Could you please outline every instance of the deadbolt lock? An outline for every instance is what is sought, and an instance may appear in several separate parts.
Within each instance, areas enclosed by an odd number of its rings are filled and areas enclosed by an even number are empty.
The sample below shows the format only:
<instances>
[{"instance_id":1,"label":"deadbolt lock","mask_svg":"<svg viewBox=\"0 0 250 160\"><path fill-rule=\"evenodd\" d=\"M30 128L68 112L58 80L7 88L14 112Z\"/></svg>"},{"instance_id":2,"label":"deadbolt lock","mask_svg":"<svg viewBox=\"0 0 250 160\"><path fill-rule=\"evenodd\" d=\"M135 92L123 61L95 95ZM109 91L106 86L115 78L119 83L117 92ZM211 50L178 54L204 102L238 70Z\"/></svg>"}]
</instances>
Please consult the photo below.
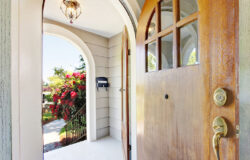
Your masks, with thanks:
<instances>
[{"instance_id":1,"label":"deadbolt lock","mask_svg":"<svg viewBox=\"0 0 250 160\"><path fill-rule=\"evenodd\" d=\"M213 97L214 101L217 106L222 106L226 104L227 98L227 94L225 90L221 88L219 88L215 90Z\"/></svg>"}]
</instances>

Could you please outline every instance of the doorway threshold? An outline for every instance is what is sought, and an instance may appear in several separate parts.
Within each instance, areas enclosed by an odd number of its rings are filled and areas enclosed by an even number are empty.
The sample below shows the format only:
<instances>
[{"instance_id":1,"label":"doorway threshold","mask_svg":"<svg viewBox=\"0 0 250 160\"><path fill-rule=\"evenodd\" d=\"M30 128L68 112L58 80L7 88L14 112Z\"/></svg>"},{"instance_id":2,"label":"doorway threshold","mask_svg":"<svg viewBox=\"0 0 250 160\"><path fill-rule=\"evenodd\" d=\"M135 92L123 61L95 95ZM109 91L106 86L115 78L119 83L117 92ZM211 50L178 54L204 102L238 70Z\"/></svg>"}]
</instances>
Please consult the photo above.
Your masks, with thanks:
<instances>
[{"instance_id":1,"label":"doorway threshold","mask_svg":"<svg viewBox=\"0 0 250 160\"><path fill-rule=\"evenodd\" d=\"M122 147L121 141L115 139L111 137L105 137L94 142L84 141L74 144L55 150L45 153L44 154L44 160L123 160L123 156Z\"/></svg>"}]
</instances>

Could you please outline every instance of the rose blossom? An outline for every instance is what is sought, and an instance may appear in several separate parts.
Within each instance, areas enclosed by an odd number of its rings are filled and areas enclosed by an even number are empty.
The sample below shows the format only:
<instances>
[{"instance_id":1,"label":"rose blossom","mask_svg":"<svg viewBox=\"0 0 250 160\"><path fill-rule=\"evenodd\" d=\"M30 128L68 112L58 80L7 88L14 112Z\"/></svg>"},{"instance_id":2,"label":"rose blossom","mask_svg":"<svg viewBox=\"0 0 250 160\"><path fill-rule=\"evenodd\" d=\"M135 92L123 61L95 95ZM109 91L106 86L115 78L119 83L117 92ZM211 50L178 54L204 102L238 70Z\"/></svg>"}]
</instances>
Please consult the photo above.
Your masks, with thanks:
<instances>
[{"instance_id":1,"label":"rose blossom","mask_svg":"<svg viewBox=\"0 0 250 160\"><path fill-rule=\"evenodd\" d=\"M65 98L68 92L69 91L66 91L62 93L61 99Z\"/></svg>"},{"instance_id":2,"label":"rose blossom","mask_svg":"<svg viewBox=\"0 0 250 160\"><path fill-rule=\"evenodd\" d=\"M68 118L67 114L65 112L64 116L64 120L67 120Z\"/></svg>"},{"instance_id":3,"label":"rose blossom","mask_svg":"<svg viewBox=\"0 0 250 160\"><path fill-rule=\"evenodd\" d=\"M61 100L61 104L64 105L65 104L65 100Z\"/></svg>"},{"instance_id":4,"label":"rose blossom","mask_svg":"<svg viewBox=\"0 0 250 160\"><path fill-rule=\"evenodd\" d=\"M80 79L81 80L83 80L85 78L85 74L81 74Z\"/></svg>"},{"instance_id":5,"label":"rose blossom","mask_svg":"<svg viewBox=\"0 0 250 160\"><path fill-rule=\"evenodd\" d=\"M67 104L71 107L75 104L73 103L75 102L71 101Z\"/></svg>"},{"instance_id":6,"label":"rose blossom","mask_svg":"<svg viewBox=\"0 0 250 160\"><path fill-rule=\"evenodd\" d=\"M50 105L49 108L52 109L56 106L54 105Z\"/></svg>"},{"instance_id":7,"label":"rose blossom","mask_svg":"<svg viewBox=\"0 0 250 160\"><path fill-rule=\"evenodd\" d=\"M83 90L87 89L86 88L86 86L82 85L80 85L79 84L78 89Z\"/></svg>"},{"instance_id":8,"label":"rose blossom","mask_svg":"<svg viewBox=\"0 0 250 160\"><path fill-rule=\"evenodd\" d=\"M67 115L71 113L69 111L67 107L66 110L65 110Z\"/></svg>"},{"instance_id":9,"label":"rose blossom","mask_svg":"<svg viewBox=\"0 0 250 160\"><path fill-rule=\"evenodd\" d=\"M76 92L74 91L73 90L70 94L72 99L74 99L78 96Z\"/></svg>"},{"instance_id":10,"label":"rose blossom","mask_svg":"<svg viewBox=\"0 0 250 160\"><path fill-rule=\"evenodd\" d=\"M68 74L64 77L68 78L71 78L71 75Z\"/></svg>"},{"instance_id":11,"label":"rose blossom","mask_svg":"<svg viewBox=\"0 0 250 160\"><path fill-rule=\"evenodd\" d=\"M78 72L76 72L71 75L77 78L78 77L80 77L80 73Z\"/></svg>"},{"instance_id":12,"label":"rose blossom","mask_svg":"<svg viewBox=\"0 0 250 160\"><path fill-rule=\"evenodd\" d=\"M56 102L57 102L60 97L56 94L54 94L53 97L53 101Z\"/></svg>"}]
</instances>

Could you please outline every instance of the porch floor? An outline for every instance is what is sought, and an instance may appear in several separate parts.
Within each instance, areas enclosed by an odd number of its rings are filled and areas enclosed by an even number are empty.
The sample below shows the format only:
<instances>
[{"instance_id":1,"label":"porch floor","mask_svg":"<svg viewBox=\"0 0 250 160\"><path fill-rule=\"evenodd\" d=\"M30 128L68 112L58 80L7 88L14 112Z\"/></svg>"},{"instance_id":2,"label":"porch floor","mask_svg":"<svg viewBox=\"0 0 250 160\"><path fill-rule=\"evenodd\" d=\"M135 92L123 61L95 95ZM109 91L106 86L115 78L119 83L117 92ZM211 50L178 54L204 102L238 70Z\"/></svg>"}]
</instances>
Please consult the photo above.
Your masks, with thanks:
<instances>
[{"instance_id":1,"label":"porch floor","mask_svg":"<svg viewBox=\"0 0 250 160\"><path fill-rule=\"evenodd\" d=\"M90 142L86 141L81 142L68 146L55 150L45 153L44 154L44 160L123 160L122 146L121 142L111 137L106 137L101 139L94 142Z\"/></svg>"}]
</instances>

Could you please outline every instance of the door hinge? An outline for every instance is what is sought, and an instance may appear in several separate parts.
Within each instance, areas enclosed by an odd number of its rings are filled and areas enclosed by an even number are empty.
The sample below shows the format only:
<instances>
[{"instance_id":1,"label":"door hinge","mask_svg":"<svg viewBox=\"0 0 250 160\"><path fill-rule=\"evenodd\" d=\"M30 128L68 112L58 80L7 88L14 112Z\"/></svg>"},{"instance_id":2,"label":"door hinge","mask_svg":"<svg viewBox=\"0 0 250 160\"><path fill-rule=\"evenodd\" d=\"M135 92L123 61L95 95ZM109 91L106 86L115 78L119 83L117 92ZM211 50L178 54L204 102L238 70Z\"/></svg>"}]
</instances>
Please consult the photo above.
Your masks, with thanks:
<instances>
[{"instance_id":1,"label":"door hinge","mask_svg":"<svg viewBox=\"0 0 250 160\"><path fill-rule=\"evenodd\" d=\"M128 49L128 54L130 57L131 53L131 49Z\"/></svg>"},{"instance_id":2,"label":"door hinge","mask_svg":"<svg viewBox=\"0 0 250 160\"><path fill-rule=\"evenodd\" d=\"M236 138L239 139L240 133L240 126L238 125L236 125Z\"/></svg>"},{"instance_id":3,"label":"door hinge","mask_svg":"<svg viewBox=\"0 0 250 160\"><path fill-rule=\"evenodd\" d=\"M132 146L130 144L129 146L129 151L133 150L132 149Z\"/></svg>"}]
</instances>

